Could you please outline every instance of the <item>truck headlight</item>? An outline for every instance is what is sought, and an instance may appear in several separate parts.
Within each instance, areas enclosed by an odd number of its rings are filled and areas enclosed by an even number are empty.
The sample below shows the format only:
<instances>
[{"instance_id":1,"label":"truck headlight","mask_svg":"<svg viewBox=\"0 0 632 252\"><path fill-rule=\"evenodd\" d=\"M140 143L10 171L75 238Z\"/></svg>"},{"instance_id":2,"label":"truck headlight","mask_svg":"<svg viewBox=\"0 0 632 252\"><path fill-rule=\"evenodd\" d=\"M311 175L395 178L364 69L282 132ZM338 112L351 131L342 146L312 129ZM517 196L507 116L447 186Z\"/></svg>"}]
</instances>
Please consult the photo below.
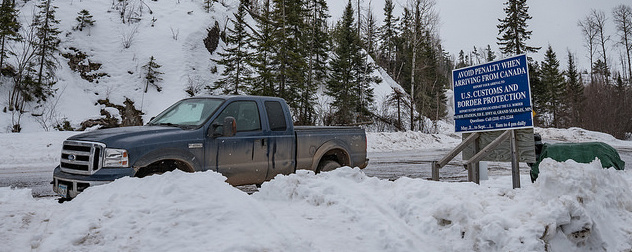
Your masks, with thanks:
<instances>
[{"instance_id":1,"label":"truck headlight","mask_svg":"<svg viewBox=\"0 0 632 252\"><path fill-rule=\"evenodd\" d=\"M107 148L105 150L105 156L104 158L103 167L127 167L129 166L128 159L128 154L127 150L123 149L119 149Z\"/></svg>"}]
</instances>

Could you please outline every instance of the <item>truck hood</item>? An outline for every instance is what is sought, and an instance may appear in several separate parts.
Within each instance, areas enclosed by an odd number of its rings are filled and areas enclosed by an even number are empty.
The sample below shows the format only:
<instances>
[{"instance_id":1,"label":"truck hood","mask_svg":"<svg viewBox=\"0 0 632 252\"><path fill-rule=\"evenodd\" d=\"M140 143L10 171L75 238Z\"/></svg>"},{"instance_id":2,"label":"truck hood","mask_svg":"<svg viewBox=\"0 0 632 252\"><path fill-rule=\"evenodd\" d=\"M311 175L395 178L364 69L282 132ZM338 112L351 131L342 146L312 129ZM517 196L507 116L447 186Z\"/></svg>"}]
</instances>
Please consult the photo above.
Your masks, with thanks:
<instances>
[{"instance_id":1,"label":"truck hood","mask_svg":"<svg viewBox=\"0 0 632 252\"><path fill-rule=\"evenodd\" d=\"M136 145L149 142L156 143L156 139L168 139L170 140L182 138L184 132L192 133L198 130L185 130L177 127L161 126L133 126L131 127L126 127L102 129L87 132L70 137L68 140L87 141L103 143L110 147L114 147L129 146L129 143L134 142Z\"/></svg>"}]
</instances>

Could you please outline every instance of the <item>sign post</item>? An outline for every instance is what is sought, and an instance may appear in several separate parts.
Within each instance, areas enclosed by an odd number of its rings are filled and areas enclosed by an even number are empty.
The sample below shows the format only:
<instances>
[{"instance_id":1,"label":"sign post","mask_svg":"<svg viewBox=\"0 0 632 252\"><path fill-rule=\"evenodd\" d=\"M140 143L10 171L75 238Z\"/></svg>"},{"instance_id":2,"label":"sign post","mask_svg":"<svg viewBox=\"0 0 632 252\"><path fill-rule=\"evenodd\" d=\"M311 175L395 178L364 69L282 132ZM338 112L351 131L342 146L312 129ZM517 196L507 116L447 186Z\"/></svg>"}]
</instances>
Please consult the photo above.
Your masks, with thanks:
<instances>
[{"instance_id":1,"label":"sign post","mask_svg":"<svg viewBox=\"0 0 632 252\"><path fill-rule=\"evenodd\" d=\"M468 180L479 183L478 161L512 161L513 188L520 188L519 168L518 161L535 162L535 155L533 135L533 120L531 95L526 54L513 57L470 67L453 70L455 116L455 132L463 133L463 143L441 160L433 163L433 178L438 178L438 169L444 165L458 153L462 151L468 173Z\"/></svg>"}]
</instances>

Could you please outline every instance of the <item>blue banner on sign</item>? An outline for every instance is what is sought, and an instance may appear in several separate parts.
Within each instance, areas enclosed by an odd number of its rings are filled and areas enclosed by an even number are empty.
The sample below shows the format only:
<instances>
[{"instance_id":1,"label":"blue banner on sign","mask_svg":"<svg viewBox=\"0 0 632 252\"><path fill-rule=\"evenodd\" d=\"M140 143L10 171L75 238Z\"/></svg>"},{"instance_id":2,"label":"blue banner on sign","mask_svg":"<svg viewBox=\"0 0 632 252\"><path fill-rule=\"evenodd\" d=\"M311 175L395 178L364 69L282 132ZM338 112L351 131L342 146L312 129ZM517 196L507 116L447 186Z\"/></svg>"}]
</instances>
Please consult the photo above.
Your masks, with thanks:
<instances>
[{"instance_id":1,"label":"blue banner on sign","mask_svg":"<svg viewBox=\"0 0 632 252\"><path fill-rule=\"evenodd\" d=\"M455 132L464 132L522 128L533 127L532 107L526 55L518 56L484 64L460 69L453 71L453 79L455 107Z\"/></svg>"}]
</instances>

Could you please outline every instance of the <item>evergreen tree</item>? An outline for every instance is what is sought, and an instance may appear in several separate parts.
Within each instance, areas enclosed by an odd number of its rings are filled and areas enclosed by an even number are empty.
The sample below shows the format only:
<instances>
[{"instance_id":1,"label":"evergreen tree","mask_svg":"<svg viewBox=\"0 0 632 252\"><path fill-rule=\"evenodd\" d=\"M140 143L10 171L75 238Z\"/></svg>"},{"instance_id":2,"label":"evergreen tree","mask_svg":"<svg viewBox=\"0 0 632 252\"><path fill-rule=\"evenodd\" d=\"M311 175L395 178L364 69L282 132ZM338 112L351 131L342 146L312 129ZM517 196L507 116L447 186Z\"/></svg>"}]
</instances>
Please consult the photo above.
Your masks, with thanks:
<instances>
[{"instance_id":1,"label":"evergreen tree","mask_svg":"<svg viewBox=\"0 0 632 252\"><path fill-rule=\"evenodd\" d=\"M629 108L628 99L629 94L627 93L628 85L624 82L620 73L617 73L615 77L613 77L616 85L614 97L615 97L614 116L613 125L615 129L620 129L618 134L613 134L614 137L622 138L623 132L629 132L630 127L629 123L632 116L632 112Z\"/></svg>"},{"instance_id":2,"label":"evergreen tree","mask_svg":"<svg viewBox=\"0 0 632 252\"><path fill-rule=\"evenodd\" d=\"M599 81L602 83L608 83L609 69L609 67L600 59L597 60L597 61L593 63L593 68L592 66L593 72L592 71L593 81Z\"/></svg>"},{"instance_id":3,"label":"evergreen tree","mask_svg":"<svg viewBox=\"0 0 632 252\"><path fill-rule=\"evenodd\" d=\"M260 11L261 15L253 15L257 27L258 32L253 32L251 39L250 48L254 53L249 59L248 63L252 68L255 74L250 80L250 86L249 93L253 95L278 96L278 86L276 82L277 72L271 61L278 51L275 44L274 34L276 27L272 19L272 0L264 0L263 4Z\"/></svg>"},{"instance_id":4,"label":"evergreen tree","mask_svg":"<svg viewBox=\"0 0 632 252\"><path fill-rule=\"evenodd\" d=\"M59 52L58 47L61 41L58 36L61 32L57 26L61 22L55 18L55 10L57 7L51 5L51 0L44 0L38 4L39 11L34 18L33 23L37 38L36 47L38 51L36 56L38 60L37 65L39 69L37 72L36 84L46 89L51 89L54 82L56 68L57 70L58 62L55 55Z\"/></svg>"},{"instance_id":5,"label":"evergreen tree","mask_svg":"<svg viewBox=\"0 0 632 252\"><path fill-rule=\"evenodd\" d=\"M468 64L466 62L466 58L465 54L463 50L460 50L459 53L456 66L454 67L457 69L463 68L468 66Z\"/></svg>"},{"instance_id":6,"label":"evergreen tree","mask_svg":"<svg viewBox=\"0 0 632 252\"><path fill-rule=\"evenodd\" d=\"M447 99L444 92L445 88L448 84L448 80L439 72L439 57L431 36L427 31L424 37L420 54L420 62L423 67L421 67L419 76L421 85L419 94L417 95L419 98L417 102L418 110L423 115L434 121L436 121L442 118L446 115L446 108L445 104Z\"/></svg>"},{"instance_id":7,"label":"evergreen tree","mask_svg":"<svg viewBox=\"0 0 632 252\"><path fill-rule=\"evenodd\" d=\"M328 9L326 0L307 0L306 26L308 30L305 34L306 48L306 53L307 73L305 77L305 86L302 91L299 104L300 110L296 123L300 125L309 125L314 123L315 115L314 107L316 98L316 91L318 87L325 85L327 74L327 64L328 54L330 50L329 39L327 28Z\"/></svg>"},{"instance_id":8,"label":"evergreen tree","mask_svg":"<svg viewBox=\"0 0 632 252\"><path fill-rule=\"evenodd\" d=\"M234 20L231 20L234 28L228 28L226 39L227 48L225 48L223 53L219 53L222 59L215 61L219 64L225 66L222 76L219 80L215 82L213 89L223 89L224 93L238 94L242 91L248 90L246 84L251 75L251 70L247 67L247 63L251 55L248 51L249 46L249 37L245 29L244 19L246 15L246 8L242 0L238 8L238 12L234 14Z\"/></svg>"},{"instance_id":9,"label":"evergreen tree","mask_svg":"<svg viewBox=\"0 0 632 252\"><path fill-rule=\"evenodd\" d=\"M332 60L330 61L331 75L328 82L328 88L326 93L334 98L332 105L336 110L331 120L333 124L351 124L353 120L352 108L357 104L359 98L353 90L356 74L352 73L353 68L352 64L353 52L360 50L359 39L353 25L353 11L350 0L343 13L342 19L336 25L333 36L334 44L333 50L334 54Z\"/></svg>"},{"instance_id":10,"label":"evergreen tree","mask_svg":"<svg viewBox=\"0 0 632 252\"><path fill-rule=\"evenodd\" d=\"M373 100L373 90L369 87L369 83L376 80L364 76L374 71L374 66L366 62L367 55L362 51L361 44L353 18L353 9L350 0L344 11L342 19L337 24L334 33L334 38L333 56L330 62L331 74L327 86L328 88L326 93L334 98L332 105L335 111L331 119L332 124L346 125L363 121L370 113L368 104Z\"/></svg>"},{"instance_id":11,"label":"evergreen tree","mask_svg":"<svg viewBox=\"0 0 632 252\"><path fill-rule=\"evenodd\" d=\"M410 130L414 130L415 124L415 112L414 114L415 104L415 74L417 55L416 49L418 46L417 35L421 33L420 26L415 26L415 19L419 20L419 16L415 15L415 11L411 11L410 9L405 7L398 26L398 32L400 35L398 41L397 56L397 60L396 64L398 68L397 77L398 75L397 81L409 94L409 105L408 110Z\"/></svg>"},{"instance_id":12,"label":"evergreen tree","mask_svg":"<svg viewBox=\"0 0 632 252\"><path fill-rule=\"evenodd\" d=\"M9 50L7 48L7 44L11 41L19 41L21 38L18 32L20 28L20 24L17 19L18 12L15 8L14 0L3 0L0 6L0 41L1 45L0 54L0 69L4 69L4 63L9 54Z\"/></svg>"},{"instance_id":13,"label":"evergreen tree","mask_svg":"<svg viewBox=\"0 0 632 252\"><path fill-rule=\"evenodd\" d=\"M247 92L252 95L273 96L278 96L278 88L276 85L276 72L272 65L272 59L276 52L273 36L275 28L274 24L272 22L272 13L270 0L264 0L260 16L254 16L259 32L252 37L251 49L256 52L249 60L248 63L253 69L256 75L250 80L250 88Z\"/></svg>"},{"instance_id":14,"label":"evergreen tree","mask_svg":"<svg viewBox=\"0 0 632 252\"><path fill-rule=\"evenodd\" d=\"M545 110L551 114L552 124L553 127L561 127L564 123L563 119L564 117L563 112L566 111L566 105L564 102L564 94L566 90L565 86L564 75L559 69L560 65L555 53L550 45L549 46L545 54L545 58L542 63L541 74L541 81L546 88L545 92L547 93L548 100L547 105Z\"/></svg>"},{"instance_id":15,"label":"evergreen tree","mask_svg":"<svg viewBox=\"0 0 632 252\"><path fill-rule=\"evenodd\" d=\"M534 122L534 126L538 126L543 127L546 120L545 116L547 113L547 103L549 99L547 89L543 82L541 80L541 73L540 64L536 61L529 60L528 64L529 78L529 82L531 87L531 91L533 106L533 110L535 113Z\"/></svg>"},{"instance_id":16,"label":"evergreen tree","mask_svg":"<svg viewBox=\"0 0 632 252\"><path fill-rule=\"evenodd\" d=\"M395 71L394 66L395 58L396 42L398 34L397 33L396 24L398 20L395 18L393 13L394 7L393 0L386 0L384 8L384 19L383 24L380 28L380 46L379 50L380 52L379 63L392 77Z\"/></svg>"},{"instance_id":17,"label":"evergreen tree","mask_svg":"<svg viewBox=\"0 0 632 252\"><path fill-rule=\"evenodd\" d=\"M500 41L498 43L502 52L507 55L517 55L529 52L536 52L541 48L537 47L533 47L526 45L526 41L530 38L532 31L527 30L528 25L526 21L532 18L527 12L529 8L526 3L526 0L508 0L505 4L504 12L508 15L503 19L498 19L501 23L497 27L499 30L498 35L502 34L502 37L496 38Z\"/></svg>"},{"instance_id":18,"label":"evergreen tree","mask_svg":"<svg viewBox=\"0 0 632 252\"><path fill-rule=\"evenodd\" d=\"M309 83L313 82L316 86L324 84L327 78L327 73L328 69L327 64L329 53L331 49L331 46L327 20L330 16L328 12L327 0L308 0L313 4L310 4L308 9L310 13L307 18L312 21L308 23L309 31L307 34L308 48L308 62L310 62L311 80Z\"/></svg>"},{"instance_id":19,"label":"evergreen tree","mask_svg":"<svg viewBox=\"0 0 632 252\"><path fill-rule=\"evenodd\" d=\"M212 10L213 3L217 1L218 0L203 0L203 6L204 10L208 13Z\"/></svg>"},{"instance_id":20,"label":"evergreen tree","mask_svg":"<svg viewBox=\"0 0 632 252\"><path fill-rule=\"evenodd\" d=\"M493 50L492 50L490 45L487 45L486 52L486 60L487 62L491 62L495 60L496 58L496 56Z\"/></svg>"},{"instance_id":21,"label":"evergreen tree","mask_svg":"<svg viewBox=\"0 0 632 252\"><path fill-rule=\"evenodd\" d=\"M581 112L583 110L584 92L584 87L582 81L581 83L580 75L576 67L574 57L570 51L568 51L568 57L566 75L566 81L565 102L569 107L569 114L570 126L581 126L582 121L582 117Z\"/></svg>"},{"instance_id":22,"label":"evergreen tree","mask_svg":"<svg viewBox=\"0 0 632 252\"><path fill-rule=\"evenodd\" d=\"M309 91L305 81L306 77L307 64L305 54L305 38L304 33L306 25L304 21L306 14L305 3L301 0L274 0L274 6L272 18L275 28L272 36L277 52L272 58L272 66L276 72L276 82L278 85L277 92L277 96L284 98L293 110L295 116L302 117L302 108L301 97L309 96Z\"/></svg>"},{"instance_id":23,"label":"evergreen tree","mask_svg":"<svg viewBox=\"0 0 632 252\"><path fill-rule=\"evenodd\" d=\"M154 56L151 56L149 62L142 67L145 71L145 75L146 83L144 91L146 94L148 90L148 87L150 84L156 88L159 93L162 89L162 87L157 83L163 79L159 76L163 74L163 73L157 70L162 66L157 63L156 62Z\"/></svg>"},{"instance_id":24,"label":"evergreen tree","mask_svg":"<svg viewBox=\"0 0 632 252\"><path fill-rule=\"evenodd\" d=\"M410 75L411 65L410 67L411 50L410 41L406 38L410 37L410 12L407 8L403 8L403 15L398 21L396 25L396 34L398 34L395 38L394 42L395 48L394 54L395 59L393 63L394 67L393 79L401 85L406 90L410 90Z\"/></svg>"},{"instance_id":25,"label":"evergreen tree","mask_svg":"<svg viewBox=\"0 0 632 252\"><path fill-rule=\"evenodd\" d=\"M72 29L82 31L85 27L89 26L93 26L95 21L92 19L93 17L89 12L88 10L84 9L79 12L78 11L78 16L76 17L77 25Z\"/></svg>"},{"instance_id":26,"label":"evergreen tree","mask_svg":"<svg viewBox=\"0 0 632 252\"><path fill-rule=\"evenodd\" d=\"M374 16L370 5L366 14L366 19L362 26L363 27L362 34L363 43L364 47L367 52L371 57L376 58L376 48L378 32L377 21Z\"/></svg>"}]
</instances>

